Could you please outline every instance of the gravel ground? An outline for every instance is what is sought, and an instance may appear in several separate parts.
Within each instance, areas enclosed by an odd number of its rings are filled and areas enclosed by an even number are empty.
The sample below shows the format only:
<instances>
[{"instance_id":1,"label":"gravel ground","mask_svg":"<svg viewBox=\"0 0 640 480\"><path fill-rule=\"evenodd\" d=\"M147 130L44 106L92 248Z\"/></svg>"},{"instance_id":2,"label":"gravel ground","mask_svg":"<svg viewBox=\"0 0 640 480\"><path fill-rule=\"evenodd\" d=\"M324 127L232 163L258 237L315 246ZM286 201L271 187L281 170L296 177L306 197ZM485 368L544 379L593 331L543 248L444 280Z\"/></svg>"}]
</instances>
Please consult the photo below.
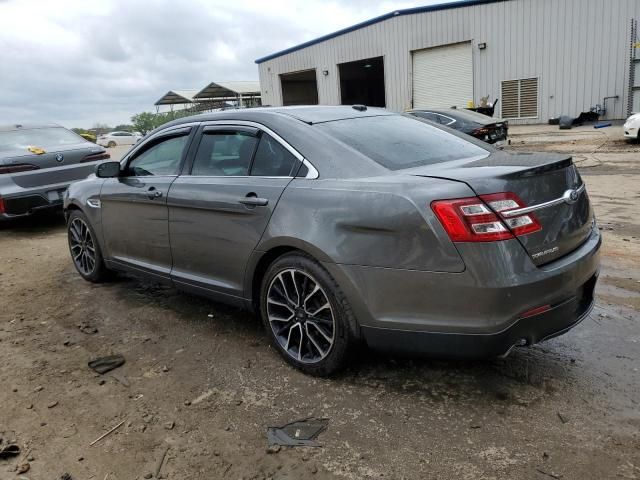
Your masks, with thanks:
<instances>
[{"instance_id":1,"label":"gravel ground","mask_svg":"<svg viewBox=\"0 0 640 480\"><path fill-rule=\"evenodd\" d=\"M457 362L381 357L362 350L347 370L331 379L309 378L288 367L270 348L258 320L251 314L123 276L103 286L85 283L75 272L66 249L65 228L61 216L39 217L0 226L0 280L3 301L0 316L0 449L13 442L23 450L19 457L0 461L0 479L58 479L67 472L73 480L154 478L164 452L159 477L173 479L297 479L302 478L391 479L640 479L640 290L639 147L619 141L613 128L603 134L576 128L565 138L552 128L512 127L513 149L575 151L604 235L603 262L596 307L590 317L566 335L531 348L518 349L504 360ZM329 418L328 430L319 437L322 447L267 450L265 428L310 416ZM126 358L125 365L101 377L87 367L87 360L116 352ZM89 444L119 424L115 431L93 445ZM112 148L113 159L124 153Z\"/></svg>"}]
</instances>

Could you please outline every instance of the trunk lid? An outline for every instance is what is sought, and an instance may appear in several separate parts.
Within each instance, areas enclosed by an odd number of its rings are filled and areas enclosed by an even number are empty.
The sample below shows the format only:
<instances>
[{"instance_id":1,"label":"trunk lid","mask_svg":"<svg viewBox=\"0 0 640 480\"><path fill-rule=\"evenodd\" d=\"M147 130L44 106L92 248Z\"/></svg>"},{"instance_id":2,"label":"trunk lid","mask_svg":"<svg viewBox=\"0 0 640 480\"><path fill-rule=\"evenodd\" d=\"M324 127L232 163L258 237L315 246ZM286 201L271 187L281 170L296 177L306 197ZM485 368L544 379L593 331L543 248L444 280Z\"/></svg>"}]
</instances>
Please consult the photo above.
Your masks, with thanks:
<instances>
[{"instance_id":1,"label":"trunk lid","mask_svg":"<svg viewBox=\"0 0 640 480\"><path fill-rule=\"evenodd\" d=\"M508 192L514 193L522 200L526 207L539 207L529 213L534 215L542 226L542 230L517 237L536 265L542 265L567 254L579 247L590 235L592 227L593 211L583 182L570 156L541 153L516 153L496 151L487 157L479 160L458 160L405 170L404 173L415 175L442 178L464 182L478 195Z\"/></svg>"},{"instance_id":2,"label":"trunk lid","mask_svg":"<svg viewBox=\"0 0 640 480\"><path fill-rule=\"evenodd\" d=\"M14 183L23 188L30 188L61 183L67 183L81 179L92 173L95 168L93 161L89 158L87 163L82 162L90 155L98 155L105 152L103 148L88 142L84 142L76 145L67 145L63 148L53 149L44 149L46 153L38 155L30 152L10 152L17 154L0 159L0 164L5 166L27 164L35 165L39 168L18 173L9 173L4 175L10 175Z\"/></svg>"}]
</instances>

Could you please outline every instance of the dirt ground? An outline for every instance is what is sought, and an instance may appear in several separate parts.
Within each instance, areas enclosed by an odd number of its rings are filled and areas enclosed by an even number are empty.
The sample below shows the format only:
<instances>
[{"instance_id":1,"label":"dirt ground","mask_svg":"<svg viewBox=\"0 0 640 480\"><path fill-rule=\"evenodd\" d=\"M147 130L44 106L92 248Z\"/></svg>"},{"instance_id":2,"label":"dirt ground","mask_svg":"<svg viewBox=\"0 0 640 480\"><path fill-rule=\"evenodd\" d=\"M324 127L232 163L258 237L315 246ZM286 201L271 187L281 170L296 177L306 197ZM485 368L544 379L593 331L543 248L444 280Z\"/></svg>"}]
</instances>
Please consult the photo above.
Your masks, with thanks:
<instances>
[{"instance_id":1,"label":"dirt ground","mask_svg":"<svg viewBox=\"0 0 640 480\"><path fill-rule=\"evenodd\" d=\"M512 149L574 152L595 207L604 238L601 276L597 291L597 305L590 317L568 334L535 347L516 350L507 359L476 362L458 362L392 358L361 351L347 370L330 379L310 378L290 368L270 348L258 320L251 314L123 276L108 284L94 285L84 282L74 270L67 251L62 217L42 217L0 226L0 283L2 295L0 323L0 449L13 442L21 447L21 456L0 461L0 479L57 480L67 472L72 479L125 480L158 477L173 479L332 479L640 479L640 266L640 146L623 142L620 126L599 131L584 127L564 133L550 127L512 127ZM323 446L267 451L266 428L309 416L329 418L328 429L318 438ZM127 364L101 377L86 366L90 358L117 353L125 356ZM90 447L90 443L122 422L120 427Z\"/></svg>"}]
</instances>

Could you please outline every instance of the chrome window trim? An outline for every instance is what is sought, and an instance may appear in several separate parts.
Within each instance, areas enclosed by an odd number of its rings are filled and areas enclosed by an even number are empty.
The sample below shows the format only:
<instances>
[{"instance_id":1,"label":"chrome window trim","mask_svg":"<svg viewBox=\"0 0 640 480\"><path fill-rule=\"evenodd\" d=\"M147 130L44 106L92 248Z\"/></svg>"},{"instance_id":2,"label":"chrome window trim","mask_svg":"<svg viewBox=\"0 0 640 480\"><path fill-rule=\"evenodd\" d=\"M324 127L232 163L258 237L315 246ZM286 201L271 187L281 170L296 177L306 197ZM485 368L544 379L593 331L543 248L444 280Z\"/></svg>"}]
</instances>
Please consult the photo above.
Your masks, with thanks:
<instances>
[{"instance_id":1,"label":"chrome window trim","mask_svg":"<svg viewBox=\"0 0 640 480\"><path fill-rule=\"evenodd\" d=\"M264 125L253 121L239 120L212 120L210 121L202 122L202 126L247 126L257 128L265 132L275 139L276 141L298 159L308 170L306 177L262 176L254 176L250 175L244 176L235 176L235 178L295 178L315 179L319 178L319 172L308 160L289 144L282 137L272 130ZM233 176L218 176L210 178L234 178Z\"/></svg>"},{"instance_id":2,"label":"chrome window trim","mask_svg":"<svg viewBox=\"0 0 640 480\"><path fill-rule=\"evenodd\" d=\"M503 212L501 212L501 216L508 218L532 212L538 210L551 207L563 203L568 203L569 195L574 191L580 196L586 189L584 182L581 186L576 189L570 189L565 192L562 197L546 202L531 206Z\"/></svg>"},{"instance_id":3,"label":"chrome window trim","mask_svg":"<svg viewBox=\"0 0 640 480\"><path fill-rule=\"evenodd\" d=\"M442 125L448 126L456 122L456 120L444 114L436 113L435 114L446 119L451 120L447 123Z\"/></svg>"}]
</instances>

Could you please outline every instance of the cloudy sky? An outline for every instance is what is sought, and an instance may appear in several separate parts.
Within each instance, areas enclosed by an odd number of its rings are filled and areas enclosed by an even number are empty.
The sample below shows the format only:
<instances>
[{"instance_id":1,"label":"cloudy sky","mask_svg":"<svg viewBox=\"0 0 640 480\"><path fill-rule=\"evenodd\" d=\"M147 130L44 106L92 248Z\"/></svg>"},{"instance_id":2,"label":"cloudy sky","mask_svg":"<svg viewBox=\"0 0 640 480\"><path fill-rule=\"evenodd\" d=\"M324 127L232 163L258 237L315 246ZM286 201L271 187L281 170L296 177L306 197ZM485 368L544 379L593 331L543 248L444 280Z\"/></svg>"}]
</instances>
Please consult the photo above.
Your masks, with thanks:
<instances>
[{"instance_id":1,"label":"cloudy sky","mask_svg":"<svg viewBox=\"0 0 640 480\"><path fill-rule=\"evenodd\" d=\"M133 113L154 110L153 103L170 89L201 88L210 81L239 80L258 80L258 71L254 59L397 9L443 2L443 0L344 0L340 1L300 0L235 1L194 0L0 0L0 123L51 121L70 127L91 127L97 122L110 124L127 123Z\"/></svg>"}]
</instances>

